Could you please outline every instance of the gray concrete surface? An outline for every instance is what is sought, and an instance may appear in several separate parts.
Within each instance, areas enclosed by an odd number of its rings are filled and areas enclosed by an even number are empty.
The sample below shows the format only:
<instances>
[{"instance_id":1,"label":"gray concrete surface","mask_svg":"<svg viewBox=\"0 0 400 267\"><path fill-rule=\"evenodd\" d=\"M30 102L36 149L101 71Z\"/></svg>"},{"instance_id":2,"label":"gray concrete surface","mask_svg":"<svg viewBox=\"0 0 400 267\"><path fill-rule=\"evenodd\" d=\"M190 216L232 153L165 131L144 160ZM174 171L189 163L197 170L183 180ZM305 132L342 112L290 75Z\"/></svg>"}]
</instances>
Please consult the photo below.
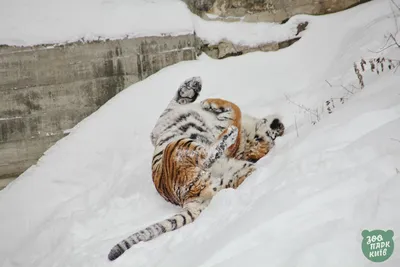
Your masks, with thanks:
<instances>
[{"instance_id":1,"label":"gray concrete surface","mask_svg":"<svg viewBox=\"0 0 400 267\"><path fill-rule=\"evenodd\" d=\"M0 188L16 177L37 161L48 148L65 135L64 131L70 129L83 119L95 111L112 97L130 85L142 80L167 66L186 60L192 60L196 58L195 40L194 34L170 37L149 37L121 40L116 40L86 43L76 43L59 46L50 46L20 47L0 46L0 173Z\"/></svg>"}]
</instances>

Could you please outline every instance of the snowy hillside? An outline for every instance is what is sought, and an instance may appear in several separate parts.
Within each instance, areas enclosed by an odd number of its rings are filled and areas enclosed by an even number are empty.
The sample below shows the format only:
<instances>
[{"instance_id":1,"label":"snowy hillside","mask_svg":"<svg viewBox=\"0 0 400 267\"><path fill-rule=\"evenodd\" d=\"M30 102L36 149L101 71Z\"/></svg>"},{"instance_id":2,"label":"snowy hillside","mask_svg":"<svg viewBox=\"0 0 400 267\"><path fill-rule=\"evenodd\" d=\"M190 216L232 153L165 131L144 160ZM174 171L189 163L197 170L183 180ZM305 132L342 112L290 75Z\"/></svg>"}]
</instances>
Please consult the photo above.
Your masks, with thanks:
<instances>
[{"instance_id":1,"label":"snowy hillside","mask_svg":"<svg viewBox=\"0 0 400 267\"><path fill-rule=\"evenodd\" d=\"M400 12L393 8L391 1L376 0L340 13L324 16L300 16L310 22L301 40L287 48L276 52L246 54L239 57L217 60L203 56L197 61L180 63L165 69L123 91L74 128L70 135L53 146L39 162L0 192L0 267L48 267L155 266L170 267L277 266L300 267L374 266L391 267L400 266L400 170L400 72L386 71L380 74L363 72L365 86L361 91L353 67L353 62L380 56L400 59L400 49L387 43L387 35L396 33ZM260 117L272 113L280 113L287 128L287 134L278 140L275 149L258 163L259 169L236 190L227 190L220 193L194 223L149 242L135 245L114 262L109 262L106 255L113 246L128 235L177 212L178 208L167 203L158 195L151 180L152 147L149 134L155 122L183 80L192 76L202 76L203 88L200 98L221 97L234 101L247 113ZM395 242L394 253L387 261L377 264L365 258L361 250L363 229L393 229ZM331 115L324 107L332 98L334 102Z\"/></svg>"}]
</instances>

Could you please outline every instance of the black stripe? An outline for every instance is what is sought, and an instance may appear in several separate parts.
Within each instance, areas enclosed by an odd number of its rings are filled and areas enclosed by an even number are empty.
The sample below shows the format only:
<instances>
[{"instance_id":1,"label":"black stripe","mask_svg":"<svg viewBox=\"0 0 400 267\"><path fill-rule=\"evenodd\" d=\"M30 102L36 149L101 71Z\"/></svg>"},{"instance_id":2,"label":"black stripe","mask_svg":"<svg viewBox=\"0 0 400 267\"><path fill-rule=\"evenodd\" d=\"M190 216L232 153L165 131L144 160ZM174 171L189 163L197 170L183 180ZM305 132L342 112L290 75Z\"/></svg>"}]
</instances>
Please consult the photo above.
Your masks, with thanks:
<instances>
[{"instance_id":1,"label":"black stripe","mask_svg":"<svg viewBox=\"0 0 400 267\"><path fill-rule=\"evenodd\" d=\"M125 251L125 248L124 250L120 244L117 244L117 248L118 247L120 251Z\"/></svg>"},{"instance_id":2,"label":"black stripe","mask_svg":"<svg viewBox=\"0 0 400 267\"><path fill-rule=\"evenodd\" d=\"M158 224L161 229L162 234L163 233L166 233L166 229L162 224Z\"/></svg>"},{"instance_id":3,"label":"black stripe","mask_svg":"<svg viewBox=\"0 0 400 267\"><path fill-rule=\"evenodd\" d=\"M177 146L181 145L181 144L184 140L185 139L181 139L176 142L171 150L173 152L176 148Z\"/></svg>"},{"instance_id":4,"label":"black stripe","mask_svg":"<svg viewBox=\"0 0 400 267\"><path fill-rule=\"evenodd\" d=\"M176 219L168 219L167 222L168 220L171 224L172 231L173 230L175 230L177 226L177 223Z\"/></svg>"},{"instance_id":5,"label":"black stripe","mask_svg":"<svg viewBox=\"0 0 400 267\"><path fill-rule=\"evenodd\" d=\"M205 124L205 123L202 118L198 113L194 112L188 112L190 113L182 114L171 124L162 131L165 132L167 131L178 124L182 122L188 118L191 117L197 120L201 125L203 127L207 128Z\"/></svg>"},{"instance_id":6,"label":"black stripe","mask_svg":"<svg viewBox=\"0 0 400 267\"><path fill-rule=\"evenodd\" d=\"M212 143L208 138L203 135L198 134L196 133L192 133L189 138L194 140L198 140L203 143L207 144L211 144Z\"/></svg>"},{"instance_id":7,"label":"black stripe","mask_svg":"<svg viewBox=\"0 0 400 267\"><path fill-rule=\"evenodd\" d=\"M221 131L225 129L225 127L217 125L218 126L215 126L216 129Z\"/></svg>"},{"instance_id":8,"label":"black stripe","mask_svg":"<svg viewBox=\"0 0 400 267\"><path fill-rule=\"evenodd\" d=\"M159 146L162 145L169 140L176 136L177 135L173 135L169 136L161 140L160 141L158 144Z\"/></svg>"},{"instance_id":9,"label":"black stripe","mask_svg":"<svg viewBox=\"0 0 400 267\"><path fill-rule=\"evenodd\" d=\"M149 232L150 238L148 239L152 239L156 236L156 232L155 234L153 227L148 227L147 230Z\"/></svg>"},{"instance_id":10,"label":"black stripe","mask_svg":"<svg viewBox=\"0 0 400 267\"><path fill-rule=\"evenodd\" d=\"M123 241L125 245L127 248L128 249L131 247L129 243L130 242L128 242L125 240Z\"/></svg>"},{"instance_id":11,"label":"black stripe","mask_svg":"<svg viewBox=\"0 0 400 267\"><path fill-rule=\"evenodd\" d=\"M229 116L217 116L217 119L220 121L233 120L233 118Z\"/></svg>"},{"instance_id":12,"label":"black stripe","mask_svg":"<svg viewBox=\"0 0 400 267\"><path fill-rule=\"evenodd\" d=\"M178 215L181 216L183 219L183 225L186 225L186 217L184 215L180 214Z\"/></svg>"},{"instance_id":13,"label":"black stripe","mask_svg":"<svg viewBox=\"0 0 400 267\"><path fill-rule=\"evenodd\" d=\"M232 177L233 175L233 177L237 175L240 171L246 167L247 163L244 163L240 169L233 173Z\"/></svg>"},{"instance_id":14,"label":"black stripe","mask_svg":"<svg viewBox=\"0 0 400 267\"><path fill-rule=\"evenodd\" d=\"M152 162L152 165L154 165L158 163L162 158L160 158Z\"/></svg>"},{"instance_id":15,"label":"black stripe","mask_svg":"<svg viewBox=\"0 0 400 267\"><path fill-rule=\"evenodd\" d=\"M195 128L197 130L201 132L205 132L205 130L201 127L192 122L185 124L179 127L179 130L185 133L191 128Z\"/></svg>"},{"instance_id":16,"label":"black stripe","mask_svg":"<svg viewBox=\"0 0 400 267\"><path fill-rule=\"evenodd\" d=\"M190 217L193 223L194 219L194 218L191 212L189 211L191 210L187 210L187 212Z\"/></svg>"},{"instance_id":17,"label":"black stripe","mask_svg":"<svg viewBox=\"0 0 400 267\"><path fill-rule=\"evenodd\" d=\"M153 156L153 159L158 156L160 156L163 152L164 151L160 151L160 152Z\"/></svg>"},{"instance_id":18,"label":"black stripe","mask_svg":"<svg viewBox=\"0 0 400 267\"><path fill-rule=\"evenodd\" d=\"M145 241L146 240L146 236L147 236L145 231L146 229L145 230L141 230L139 233L138 238L139 241Z\"/></svg>"},{"instance_id":19,"label":"black stripe","mask_svg":"<svg viewBox=\"0 0 400 267\"><path fill-rule=\"evenodd\" d=\"M184 148L189 148L190 146L193 142L193 140L188 140L186 144L185 143Z\"/></svg>"},{"instance_id":20,"label":"black stripe","mask_svg":"<svg viewBox=\"0 0 400 267\"><path fill-rule=\"evenodd\" d=\"M161 160L163 152L162 150L161 152L160 152L153 156L152 164L154 165Z\"/></svg>"},{"instance_id":21,"label":"black stripe","mask_svg":"<svg viewBox=\"0 0 400 267\"><path fill-rule=\"evenodd\" d=\"M164 132L168 130L176 125L180 122L181 122L191 116L191 114L189 113L185 113L187 114L183 114L178 117L175 121L175 122L170 125L164 129Z\"/></svg>"}]
</instances>

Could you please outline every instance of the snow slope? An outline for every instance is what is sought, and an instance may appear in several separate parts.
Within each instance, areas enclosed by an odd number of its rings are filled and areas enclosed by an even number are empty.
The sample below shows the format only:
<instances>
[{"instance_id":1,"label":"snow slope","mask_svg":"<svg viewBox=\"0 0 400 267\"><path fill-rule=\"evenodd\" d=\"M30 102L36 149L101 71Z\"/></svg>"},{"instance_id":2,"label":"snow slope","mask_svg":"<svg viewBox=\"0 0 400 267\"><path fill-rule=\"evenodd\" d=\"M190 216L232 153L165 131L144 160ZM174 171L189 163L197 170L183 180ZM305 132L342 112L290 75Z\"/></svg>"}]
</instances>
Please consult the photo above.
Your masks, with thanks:
<instances>
[{"instance_id":1,"label":"snow slope","mask_svg":"<svg viewBox=\"0 0 400 267\"><path fill-rule=\"evenodd\" d=\"M311 21L301 40L288 48L275 52L246 54L240 57L216 60L203 56L197 61L176 64L123 91L74 128L69 135L47 151L38 164L27 171L0 193L0 266L43 266L50 267L63 266L147 266L179 267L244 266L376 266L361 253L361 230L392 229L395 234L395 248L391 258L378 266L400 266L400 214L398 210L400 200L400 152L400 73L365 74L365 89L352 88L358 84L353 69L353 61L382 55L399 58L400 52L395 46L375 54L386 43L385 35L396 32L390 1L376 0L343 12L319 17L303 16ZM259 170L243 183L239 189L222 191L194 223L147 243L139 243L111 264L106 257L112 246L131 233L177 212L178 208L166 203L157 193L152 185L150 169L152 150L149 134L157 118L183 80L194 75L200 75L204 82L201 97L223 97L237 102L244 112L258 116L280 113L287 127L287 134L277 142L275 149L258 163ZM332 115L322 111L325 100L346 97L344 104L336 102ZM319 121L313 126L316 116L292 103L318 111Z\"/></svg>"}]
</instances>

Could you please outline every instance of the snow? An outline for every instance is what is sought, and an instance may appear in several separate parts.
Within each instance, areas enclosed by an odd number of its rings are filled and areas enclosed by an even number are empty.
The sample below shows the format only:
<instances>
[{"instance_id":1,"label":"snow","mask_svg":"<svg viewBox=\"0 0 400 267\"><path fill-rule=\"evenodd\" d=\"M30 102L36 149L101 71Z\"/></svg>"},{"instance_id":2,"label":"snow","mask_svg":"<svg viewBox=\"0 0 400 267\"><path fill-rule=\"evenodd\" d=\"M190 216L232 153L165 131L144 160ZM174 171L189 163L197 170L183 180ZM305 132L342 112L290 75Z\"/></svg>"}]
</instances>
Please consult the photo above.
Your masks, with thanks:
<instances>
[{"instance_id":1,"label":"snow","mask_svg":"<svg viewBox=\"0 0 400 267\"><path fill-rule=\"evenodd\" d=\"M193 32L190 13L185 4L179 0L76 0L64 1L42 0L15 0L11 1L0 0L0 44L16 45L21 46L70 42L81 40L88 41L97 40L141 37L145 36L176 35L189 34Z\"/></svg>"},{"instance_id":2,"label":"snow","mask_svg":"<svg viewBox=\"0 0 400 267\"><path fill-rule=\"evenodd\" d=\"M222 41L226 40L236 45L240 45L252 47L267 43L285 41L297 37L301 37L301 34L297 36L298 31L296 26L300 23L306 21L307 16L296 16L288 20L285 24L273 23L253 23L238 21L240 22L231 22L227 23L222 21L214 21L204 20L197 16L193 16L193 23L196 34L199 37L204 41L211 45L215 45Z\"/></svg>"},{"instance_id":3,"label":"snow","mask_svg":"<svg viewBox=\"0 0 400 267\"><path fill-rule=\"evenodd\" d=\"M393 229L395 245L393 255L379 266L399 266L400 198L400 111L399 72L364 73L365 88L360 91L352 62L379 56L399 58L400 51L395 46L375 54L386 42L385 35L397 32L389 0L376 0L342 12L324 16L301 16L309 21L308 30L302 33L302 39L286 49L266 53L258 52L216 61L203 55L197 60L173 65L124 90L93 114L70 130L70 134L48 150L38 163L0 192L0 266L80 266L164 266L222 267L227 266L372 266L376 264L366 259L361 251L362 229ZM286 135L278 140L273 151L257 163L259 169L237 189L221 191L195 222L149 242L137 244L112 263L106 259L110 248L128 235L177 212L179 208L166 203L155 190L151 180L152 147L149 134L157 118L172 97L181 82L190 76L202 76L203 88L200 98L221 97L234 101L248 114L260 116L279 113L288 129ZM332 115L323 110L325 100L336 100ZM345 97L343 105L337 98Z\"/></svg>"},{"instance_id":4,"label":"snow","mask_svg":"<svg viewBox=\"0 0 400 267\"><path fill-rule=\"evenodd\" d=\"M226 23L219 21L207 21L191 13L185 4L180 0L112 0L62 1L40 0L33 1L27 0L17 0L11 1L0 0L0 44L23 46L46 44L52 49L52 44L69 42L129 38L149 36L172 36L196 33L203 40L212 45L224 40L228 40L236 45L256 46L267 43L283 41L297 37L297 24L304 21L303 16L296 16L284 24L272 23L256 23L238 22Z\"/></svg>"}]
</instances>

